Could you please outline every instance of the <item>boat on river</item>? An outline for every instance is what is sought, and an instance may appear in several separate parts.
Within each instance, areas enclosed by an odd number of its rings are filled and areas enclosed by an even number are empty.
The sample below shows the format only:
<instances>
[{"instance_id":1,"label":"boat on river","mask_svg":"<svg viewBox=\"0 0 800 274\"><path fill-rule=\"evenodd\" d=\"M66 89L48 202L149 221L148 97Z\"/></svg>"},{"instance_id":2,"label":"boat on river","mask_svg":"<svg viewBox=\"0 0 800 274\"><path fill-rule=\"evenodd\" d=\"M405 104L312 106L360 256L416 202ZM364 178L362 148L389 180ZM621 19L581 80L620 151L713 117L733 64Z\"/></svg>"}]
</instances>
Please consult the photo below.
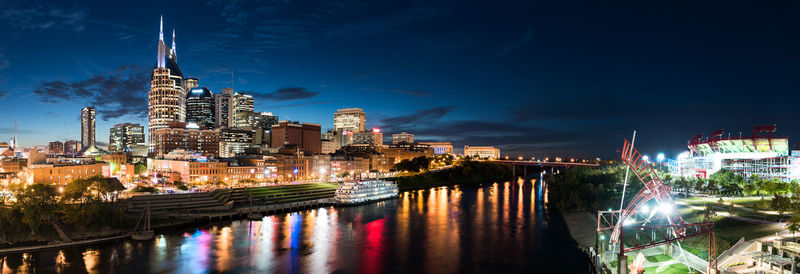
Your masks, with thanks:
<instances>
[{"instance_id":1,"label":"boat on river","mask_svg":"<svg viewBox=\"0 0 800 274\"><path fill-rule=\"evenodd\" d=\"M397 184L391 181L381 180L369 180L365 181L349 181L339 182L338 186L335 193L334 201L339 205L354 205L379 201L398 197L399 192Z\"/></svg>"}]
</instances>

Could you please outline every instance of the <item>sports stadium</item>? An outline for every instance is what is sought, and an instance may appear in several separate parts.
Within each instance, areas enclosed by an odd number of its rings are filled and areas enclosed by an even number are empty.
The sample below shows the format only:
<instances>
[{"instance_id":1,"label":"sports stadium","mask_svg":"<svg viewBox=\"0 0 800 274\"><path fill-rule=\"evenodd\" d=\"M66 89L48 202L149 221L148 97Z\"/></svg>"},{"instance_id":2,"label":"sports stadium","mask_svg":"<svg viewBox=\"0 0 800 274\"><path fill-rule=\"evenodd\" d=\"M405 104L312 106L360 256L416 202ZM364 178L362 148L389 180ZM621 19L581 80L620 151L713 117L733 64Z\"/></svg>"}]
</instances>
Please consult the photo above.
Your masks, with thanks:
<instances>
[{"instance_id":1,"label":"sports stadium","mask_svg":"<svg viewBox=\"0 0 800 274\"><path fill-rule=\"evenodd\" d=\"M670 173L674 176L694 177L705 178L723 168L730 170L737 174L747 178L754 175L767 179L776 178L786 181L794 179L800 179L800 150L790 150L788 137L773 135L776 131L776 125L755 125L751 136L742 136L742 132L734 136L721 130L716 130L709 136L705 138L701 135L697 135L688 142L688 151L680 154L677 159L668 161Z\"/></svg>"}]
</instances>

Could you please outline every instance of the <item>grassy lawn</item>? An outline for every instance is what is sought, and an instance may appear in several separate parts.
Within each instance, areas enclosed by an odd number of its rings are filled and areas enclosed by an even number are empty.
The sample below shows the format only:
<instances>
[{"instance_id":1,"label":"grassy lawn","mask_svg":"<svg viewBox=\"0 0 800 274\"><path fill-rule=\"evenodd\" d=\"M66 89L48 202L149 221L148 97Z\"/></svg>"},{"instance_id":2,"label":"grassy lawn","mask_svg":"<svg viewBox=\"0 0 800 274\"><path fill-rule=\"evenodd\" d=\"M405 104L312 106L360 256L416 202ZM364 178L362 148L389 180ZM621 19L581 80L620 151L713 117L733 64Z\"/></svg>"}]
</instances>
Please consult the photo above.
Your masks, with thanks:
<instances>
[{"instance_id":1,"label":"grassy lawn","mask_svg":"<svg viewBox=\"0 0 800 274\"><path fill-rule=\"evenodd\" d=\"M677 264L673 264L665 266L661 266L655 267L657 266L649 267L645 268L643 273L648 273L646 274L655 273L663 274L680 273L687 273L689 272L689 268L685 266L686 265L679 263L675 263Z\"/></svg>"},{"instance_id":2,"label":"grassy lawn","mask_svg":"<svg viewBox=\"0 0 800 274\"><path fill-rule=\"evenodd\" d=\"M655 255L646 257L646 260L649 262L662 262L672 260L673 258L667 255L659 254L657 255Z\"/></svg>"}]
</instances>

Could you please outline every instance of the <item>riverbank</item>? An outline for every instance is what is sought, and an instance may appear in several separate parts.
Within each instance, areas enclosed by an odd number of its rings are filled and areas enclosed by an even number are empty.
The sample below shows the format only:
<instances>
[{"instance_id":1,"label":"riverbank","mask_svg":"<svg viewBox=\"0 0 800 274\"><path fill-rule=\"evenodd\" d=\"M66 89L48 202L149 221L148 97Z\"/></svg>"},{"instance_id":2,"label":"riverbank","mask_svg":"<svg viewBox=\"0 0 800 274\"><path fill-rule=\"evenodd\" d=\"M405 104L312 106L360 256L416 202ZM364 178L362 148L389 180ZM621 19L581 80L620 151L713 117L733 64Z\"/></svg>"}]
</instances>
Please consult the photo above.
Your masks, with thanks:
<instances>
[{"instance_id":1,"label":"riverbank","mask_svg":"<svg viewBox=\"0 0 800 274\"><path fill-rule=\"evenodd\" d=\"M397 183L400 192L414 190L426 189L434 187L461 185L462 186L478 186L488 183L509 181L513 175L512 166L508 164L489 162L466 161L447 169L432 171L414 175L390 178L386 178Z\"/></svg>"},{"instance_id":2,"label":"riverbank","mask_svg":"<svg viewBox=\"0 0 800 274\"><path fill-rule=\"evenodd\" d=\"M591 247L596 247L596 233L597 223L596 216L586 212L573 212L571 213L563 213L562 215L566 223L572 237L579 245L582 250L586 251Z\"/></svg>"}]
</instances>

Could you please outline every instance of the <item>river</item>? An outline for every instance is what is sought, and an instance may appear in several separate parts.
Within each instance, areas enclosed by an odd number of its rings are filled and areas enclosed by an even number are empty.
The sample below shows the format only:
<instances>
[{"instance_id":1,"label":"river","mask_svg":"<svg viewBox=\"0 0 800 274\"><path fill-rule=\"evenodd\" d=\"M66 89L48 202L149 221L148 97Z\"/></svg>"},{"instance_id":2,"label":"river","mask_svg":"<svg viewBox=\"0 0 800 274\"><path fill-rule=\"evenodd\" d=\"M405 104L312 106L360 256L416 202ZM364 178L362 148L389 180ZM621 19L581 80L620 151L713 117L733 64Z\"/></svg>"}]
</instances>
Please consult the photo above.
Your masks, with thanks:
<instances>
[{"instance_id":1,"label":"river","mask_svg":"<svg viewBox=\"0 0 800 274\"><path fill-rule=\"evenodd\" d=\"M338 208L324 208L264 217L261 221L238 220L211 224L198 228L157 234L154 240L139 242L130 240L94 245L11 255L2 258L4 272L127 273L198 273L221 272L296 273L441 273L486 272L589 273L589 258L580 252L570 237L562 217L547 205L547 194L541 183L521 182L515 183L497 183L478 188L443 187L402 193L399 198L361 206Z\"/></svg>"}]
</instances>

